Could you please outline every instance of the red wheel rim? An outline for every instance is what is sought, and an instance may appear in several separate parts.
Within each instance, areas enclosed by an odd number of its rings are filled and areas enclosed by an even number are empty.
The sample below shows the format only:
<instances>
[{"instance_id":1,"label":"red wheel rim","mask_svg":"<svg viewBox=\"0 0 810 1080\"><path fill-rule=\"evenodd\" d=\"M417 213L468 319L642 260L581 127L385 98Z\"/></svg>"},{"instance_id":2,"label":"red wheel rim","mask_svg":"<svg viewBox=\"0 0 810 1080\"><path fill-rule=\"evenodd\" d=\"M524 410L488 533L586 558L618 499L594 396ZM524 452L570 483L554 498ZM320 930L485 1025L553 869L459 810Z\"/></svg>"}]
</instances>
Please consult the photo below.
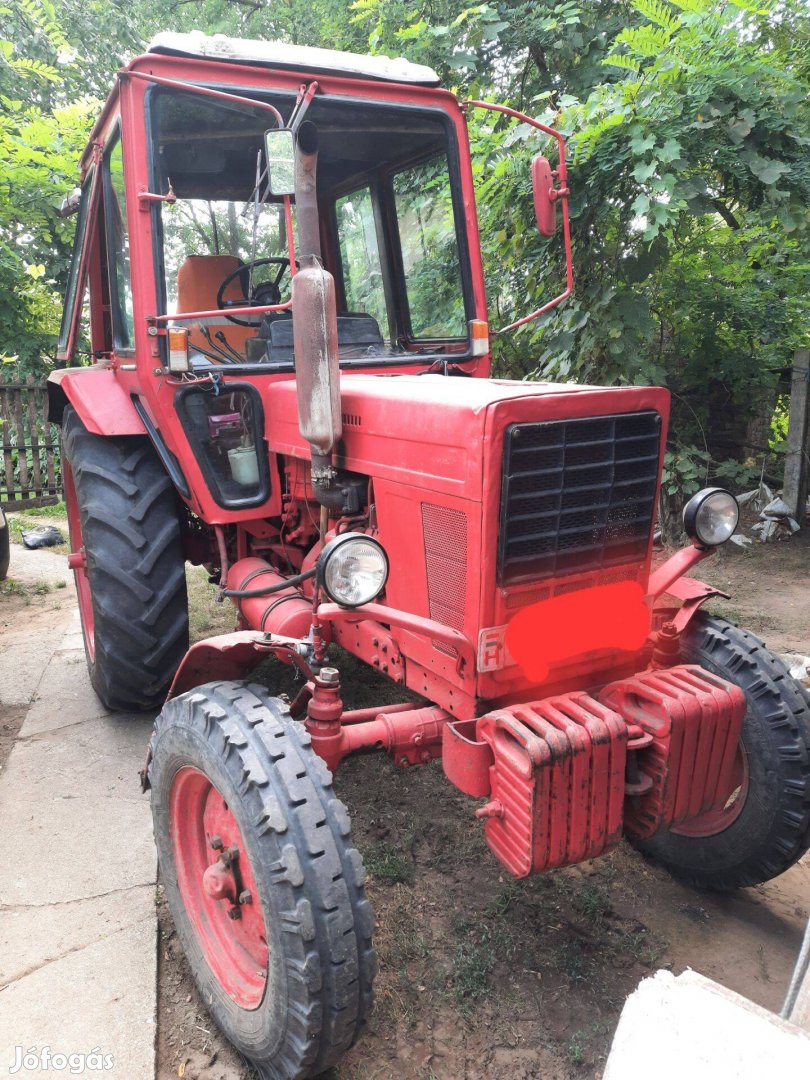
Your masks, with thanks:
<instances>
[{"instance_id":1,"label":"red wheel rim","mask_svg":"<svg viewBox=\"0 0 810 1080\"><path fill-rule=\"evenodd\" d=\"M740 741L734 765L732 793L722 808L709 811L704 814L687 821L671 829L674 834L695 838L705 838L721 833L737 820L745 805L749 791L749 770L747 754Z\"/></svg>"},{"instance_id":2,"label":"red wheel rim","mask_svg":"<svg viewBox=\"0 0 810 1080\"><path fill-rule=\"evenodd\" d=\"M174 776L169 803L169 823L179 891L200 948L211 971L223 989L239 1007L248 1010L256 1009L263 999L267 981L268 947L261 900L239 827L223 796L204 774L192 767L184 767ZM223 868L223 854L237 849L238 855L228 868ZM250 893L249 902L240 903L238 894ZM217 898L211 893L228 890L228 897Z\"/></svg>"},{"instance_id":3,"label":"red wheel rim","mask_svg":"<svg viewBox=\"0 0 810 1080\"><path fill-rule=\"evenodd\" d=\"M73 569L83 633L88 656L91 662L95 661L94 618L91 589L86 564L86 557L79 508L72 471L67 460L62 458L63 483L72 551L68 559L69 566Z\"/></svg>"}]
</instances>

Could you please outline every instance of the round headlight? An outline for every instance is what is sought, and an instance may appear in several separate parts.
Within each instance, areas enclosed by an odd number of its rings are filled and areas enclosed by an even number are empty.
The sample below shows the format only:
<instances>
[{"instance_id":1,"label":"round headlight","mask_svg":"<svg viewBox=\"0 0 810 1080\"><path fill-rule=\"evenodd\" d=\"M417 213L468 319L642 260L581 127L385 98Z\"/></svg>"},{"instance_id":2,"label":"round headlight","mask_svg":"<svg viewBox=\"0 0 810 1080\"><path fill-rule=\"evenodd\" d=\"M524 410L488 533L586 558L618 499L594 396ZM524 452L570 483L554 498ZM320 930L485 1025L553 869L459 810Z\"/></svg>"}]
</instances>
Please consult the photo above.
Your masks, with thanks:
<instances>
[{"instance_id":1,"label":"round headlight","mask_svg":"<svg viewBox=\"0 0 810 1080\"><path fill-rule=\"evenodd\" d=\"M712 547L724 543L733 535L739 520L739 506L734 496L724 489L718 488L706 488L694 495L685 506L683 514L684 529L689 537L703 546Z\"/></svg>"},{"instance_id":2,"label":"round headlight","mask_svg":"<svg viewBox=\"0 0 810 1080\"><path fill-rule=\"evenodd\" d=\"M389 568L387 556L382 546L378 541L360 533L344 533L330 541L324 548L317 561L317 581L332 601L347 607L356 607L371 602L383 591L387 580Z\"/></svg>"}]
</instances>

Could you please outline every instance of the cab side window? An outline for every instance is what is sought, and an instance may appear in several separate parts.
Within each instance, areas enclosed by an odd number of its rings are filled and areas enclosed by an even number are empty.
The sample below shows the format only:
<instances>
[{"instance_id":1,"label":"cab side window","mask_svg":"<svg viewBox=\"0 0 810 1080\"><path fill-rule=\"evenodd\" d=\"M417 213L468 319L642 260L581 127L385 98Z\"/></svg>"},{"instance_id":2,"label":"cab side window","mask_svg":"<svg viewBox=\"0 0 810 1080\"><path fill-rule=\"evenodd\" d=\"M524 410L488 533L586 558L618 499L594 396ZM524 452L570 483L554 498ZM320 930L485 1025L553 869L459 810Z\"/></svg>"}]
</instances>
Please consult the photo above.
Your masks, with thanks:
<instances>
[{"instance_id":1,"label":"cab side window","mask_svg":"<svg viewBox=\"0 0 810 1080\"><path fill-rule=\"evenodd\" d=\"M124 166L120 134L117 134L105 155L104 181L105 220L106 224L115 346L120 349L131 349L134 345L134 323L127 212L124 187Z\"/></svg>"},{"instance_id":2,"label":"cab side window","mask_svg":"<svg viewBox=\"0 0 810 1080\"><path fill-rule=\"evenodd\" d=\"M392 179L409 312L411 337L417 339L463 338L467 331L457 234L447 156L442 154L425 162L399 172Z\"/></svg>"},{"instance_id":3,"label":"cab side window","mask_svg":"<svg viewBox=\"0 0 810 1080\"><path fill-rule=\"evenodd\" d=\"M383 284L380 252L378 244L371 191L367 185L338 199L335 205L344 293L347 311L368 314L374 317L384 333L388 326L388 322Z\"/></svg>"},{"instance_id":4,"label":"cab side window","mask_svg":"<svg viewBox=\"0 0 810 1080\"><path fill-rule=\"evenodd\" d=\"M94 199L95 169L91 168L83 185L69 272L57 349L57 359L64 361L72 360L78 339L86 333L86 328L82 326L87 278L87 253L85 249L88 238L88 223L90 219L91 204L98 206Z\"/></svg>"}]
</instances>

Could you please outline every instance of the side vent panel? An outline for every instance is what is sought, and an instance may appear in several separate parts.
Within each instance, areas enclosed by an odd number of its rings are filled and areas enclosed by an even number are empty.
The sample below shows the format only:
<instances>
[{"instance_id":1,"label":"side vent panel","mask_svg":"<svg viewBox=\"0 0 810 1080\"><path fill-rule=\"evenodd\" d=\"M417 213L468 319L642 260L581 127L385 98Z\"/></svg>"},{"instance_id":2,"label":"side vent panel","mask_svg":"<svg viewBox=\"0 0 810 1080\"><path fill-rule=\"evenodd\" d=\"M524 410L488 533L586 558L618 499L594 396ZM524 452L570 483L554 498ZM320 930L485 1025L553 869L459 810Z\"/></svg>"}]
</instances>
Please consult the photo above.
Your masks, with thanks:
<instances>
[{"instance_id":1,"label":"side vent panel","mask_svg":"<svg viewBox=\"0 0 810 1080\"><path fill-rule=\"evenodd\" d=\"M422 518L430 618L458 630L463 629L466 600L468 529L467 517L462 511L429 503L422 503ZM455 649L434 642L435 647L446 653L455 654Z\"/></svg>"}]
</instances>

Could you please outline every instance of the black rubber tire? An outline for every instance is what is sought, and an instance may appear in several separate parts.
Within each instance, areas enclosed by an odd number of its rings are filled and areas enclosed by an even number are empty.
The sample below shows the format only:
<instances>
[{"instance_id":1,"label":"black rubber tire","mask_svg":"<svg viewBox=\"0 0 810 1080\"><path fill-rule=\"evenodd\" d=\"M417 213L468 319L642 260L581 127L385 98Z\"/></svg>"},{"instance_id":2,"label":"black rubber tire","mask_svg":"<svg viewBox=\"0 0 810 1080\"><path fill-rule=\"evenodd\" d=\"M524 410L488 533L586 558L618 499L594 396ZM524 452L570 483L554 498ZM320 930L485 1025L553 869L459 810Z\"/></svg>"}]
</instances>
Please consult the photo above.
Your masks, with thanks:
<instances>
[{"instance_id":1,"label":"black rubber tire","mask_svg":"<svg viewBox=\"0 0 810 1080\"><path fill-rule=\"evenodd\" d=\"M0 509L0 581L4 581L7 577L10 560L10 531L8 521L1 507Z\"/></svg>"},{"instance_id":2,"label":"black rubber tire","mask_svg":"<svg viewBox=\"0 0 810 1080\"><path fill-rule=\"evenodd\" d=\"M759 638L721 618L699 613L693 620L683 638L682 662L695 663L743 688L749 703L741 735L749 770L749 792L738 817L726 829L710 837L689 837L663 828L649 840L630 840L637 848L665 866L677 878L695 887L724 891L759 884L786 872L810 847L810 696L790 675L785 662L768 650Z\"/></svg>"},{"instance_id":3,"label":"black rubber tire","mask_svg":"<svg viewBox=\"0 0 810 1080\"><path fill-rule=\"evenodd\" d=\"M89 433L71 406L63 411L62 450L72 473L81 522L81 537L70 536L74 552L83 544L92 599L95 657L87 649L88 630L82 617L91 683L104 706L112 710L137 711L161 706L176 671L188 648L188 605L177 496L161 462L146 437L103 437Z\"/></svg>"},{"instance_id":4,"label":"black rubber tire","mask_svg":"<svg viewBox=\"0 0 810 1080\"><path fill-rule=\"evenodd\" d=\"M376 961L371 941L373 917L364 889L365 873L359 852L352 845L348 812L333 793L331 773L312 749L310 737L301 724L293 721L286 704L258 685L229 681L203 685L168 702L155 722L149 771L155 837L166 898L195 983L215 1022L264 1080L291 1080L318 1075L331 1066L357 1041L371 1008ZM205 960L178 888L168 810L172 782L178 771L187 765L197 768L216 786L237 820L263 906L270 951L267 989L257 1010L241 1009L221 986Z\"/></svg>"}]
</instances>

